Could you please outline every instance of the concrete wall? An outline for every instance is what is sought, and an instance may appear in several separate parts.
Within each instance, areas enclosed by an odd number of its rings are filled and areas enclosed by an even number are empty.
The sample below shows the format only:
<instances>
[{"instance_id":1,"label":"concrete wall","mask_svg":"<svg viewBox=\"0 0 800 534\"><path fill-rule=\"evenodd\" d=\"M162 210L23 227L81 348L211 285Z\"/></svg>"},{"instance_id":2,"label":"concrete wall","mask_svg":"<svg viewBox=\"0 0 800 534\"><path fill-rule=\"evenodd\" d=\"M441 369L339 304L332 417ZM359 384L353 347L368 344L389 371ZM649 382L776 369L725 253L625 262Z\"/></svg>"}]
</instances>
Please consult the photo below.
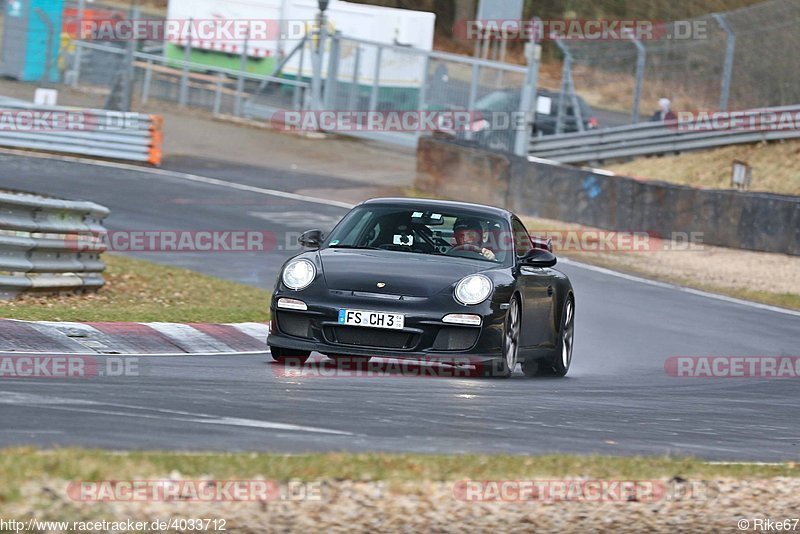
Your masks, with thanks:
<instances>
[{"instance_id":1,"label":"concrete wall","mask_svg":"<svg viewBox=\"0 0 800 534\"><path fill-rule=\"evenodd\" d=\"M619 176L608 176L573 167L528 161L524 158L492 152L447 140L424 138L419 143L417 163L417 187L428 194L505 207L519 214L555 219L610 230L643 231L669 237L673 232L701 232L704 244L800 255L800 197L759 193L699 189L660 182L646 182Z\"/></svg>"}]
</instances>

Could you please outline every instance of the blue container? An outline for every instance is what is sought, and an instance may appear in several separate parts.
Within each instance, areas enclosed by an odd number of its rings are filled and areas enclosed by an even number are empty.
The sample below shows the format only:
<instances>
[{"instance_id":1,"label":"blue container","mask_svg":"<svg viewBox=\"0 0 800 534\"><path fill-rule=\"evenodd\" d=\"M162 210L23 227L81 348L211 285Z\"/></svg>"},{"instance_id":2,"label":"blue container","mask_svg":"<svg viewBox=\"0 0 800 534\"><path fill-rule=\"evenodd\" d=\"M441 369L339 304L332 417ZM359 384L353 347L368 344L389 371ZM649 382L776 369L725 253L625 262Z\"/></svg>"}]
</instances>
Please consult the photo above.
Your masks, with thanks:
<instances>
[{"instance_id":1,"label":"blue container","mask_svg":"<svg viewBox=\"0 0 800 534\"><path fill-rule=\"evenodd\" d=\"M2 74L23 81L36 81L57 82L59 78L58 62L64 0L6 0L2 45ZM50 43L50 53L48 58L48 43Z\"/></svg>"}]
</instances>

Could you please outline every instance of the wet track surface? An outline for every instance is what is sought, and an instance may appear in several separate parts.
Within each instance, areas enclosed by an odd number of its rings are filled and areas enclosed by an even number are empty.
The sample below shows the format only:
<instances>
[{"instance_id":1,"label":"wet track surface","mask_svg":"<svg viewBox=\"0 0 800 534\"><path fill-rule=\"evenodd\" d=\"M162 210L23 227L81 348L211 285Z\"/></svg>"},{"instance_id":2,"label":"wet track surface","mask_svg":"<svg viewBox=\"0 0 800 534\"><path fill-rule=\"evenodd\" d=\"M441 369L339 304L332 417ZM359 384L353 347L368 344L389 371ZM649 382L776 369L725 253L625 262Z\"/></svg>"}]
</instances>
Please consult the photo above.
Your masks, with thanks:
<instances>
[{"instance_id":1,"label":"wet track surface","mask_svg":"<svg viewBox=\"0 0 800 534\"><path fill-rule=\"evenodd\" d=\"M76 380L3 380L0 384L0 444L79 445L127 449L140 448L301 451L312 450L364 450L448 452L687 454L716 459L745 460L797 459L800 451L800 382L796 379L692 379L667 376L663 365L670 356L799 356L800 321L798 317L617 277L572 264L561 264L577 291L576 340L573 369L567 379L527 379L519 373L509 380L415 377L392 374L368 377L288 375L267 356L182 356L140 359L141 376ZM345 208L144 172L12 156L0 156L0 186L95 201L112 209L105 225L112 230L262 230L275 233L277 249L267 252L223 253L140 253L135 255L270 289L282 262L293 253L286 248L303 229L328 226L345 212ZM169 167L261 188L290 191L320 183L320 177L241 167L230 170L193 160L174 160ZM346 181L325 179L324 188L350 185Z\"/></svg>"}]
</instances>

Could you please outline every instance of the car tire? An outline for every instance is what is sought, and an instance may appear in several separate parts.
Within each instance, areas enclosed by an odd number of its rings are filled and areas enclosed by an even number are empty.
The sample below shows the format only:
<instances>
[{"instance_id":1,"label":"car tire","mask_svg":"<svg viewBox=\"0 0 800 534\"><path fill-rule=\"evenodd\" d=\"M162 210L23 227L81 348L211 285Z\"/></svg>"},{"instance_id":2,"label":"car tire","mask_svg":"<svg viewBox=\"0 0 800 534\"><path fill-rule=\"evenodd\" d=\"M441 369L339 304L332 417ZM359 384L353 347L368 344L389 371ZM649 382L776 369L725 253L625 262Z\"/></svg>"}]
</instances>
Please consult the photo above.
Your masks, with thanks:
<instances>
[{"instance_id":1,"label":"car tire","mask_svg":"<svg viewBox=\"0 0 800 534\"><path fill-rule=\"evenodd\" d=\"M575 308L573 296L570 294L565 301L561 315L561 327L559 331L559 340L553 353L550 357L539 360L533 360L523 363L523 372L528 376L545 376L562 377L566 375L571 367L574 338L574 322Z\"/></svg>"},{"instance_id":2,"label":"car tire","mask_svg":"<svg viewBox=\"0 0 800 534\"><path fill-rule=\"evenodd\" d=\"M513 297L510 303L504 324L503 335L503 358L484 363L483 376L497 378L507 378L512 375L518 361L519 347L519 338L521 322L521 308L517 297Z\"/></svg>"},{"instance_id":3,"label":"car tire","mask_svg":"<svg viewBox=\"0 0 800 534\"><path fill-rule=\"evenodd\" d=\"M310 355L310 352L283 348L280 347L270 346L271 357L277 362L284 365L288 363L296 364L300 365L306 362Z\"/></svg>"}]
</instances>

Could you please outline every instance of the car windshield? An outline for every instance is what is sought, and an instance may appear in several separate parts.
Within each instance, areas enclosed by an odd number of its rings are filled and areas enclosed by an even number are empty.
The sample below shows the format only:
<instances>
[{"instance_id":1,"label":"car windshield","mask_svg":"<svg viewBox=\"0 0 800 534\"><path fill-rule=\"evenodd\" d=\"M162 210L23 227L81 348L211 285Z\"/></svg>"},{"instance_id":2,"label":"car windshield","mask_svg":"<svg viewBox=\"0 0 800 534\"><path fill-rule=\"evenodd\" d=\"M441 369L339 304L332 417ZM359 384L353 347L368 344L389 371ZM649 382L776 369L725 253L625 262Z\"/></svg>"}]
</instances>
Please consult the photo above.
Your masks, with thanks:
<instances>
[{"instance_id":1,"label":"car windshield","mask_svg":"<svg viewBox=\"0 0 800 534\"><path fill-rule=\"evenodd\" d=\"M497 91L488 94L476 101L475 106L476 109L488 111L515 111L520 106L516 101L515 95L501 91Z\"/></svg>"},{"instance_id":2,"label":"car windshield","mask_svg":"<svg viewBox=\"0 0 800 534\"><path fill-rule=\"evenodd\" d=\"M440 209L423 206L417 207L363 206L354 209L335 227L322 246L333 248L379 249L418 254L459 257L504 264L513 258L513 247L503 244L510 234L507 223L501 218L455 209Z\"/></svg>"}]
</instances>

